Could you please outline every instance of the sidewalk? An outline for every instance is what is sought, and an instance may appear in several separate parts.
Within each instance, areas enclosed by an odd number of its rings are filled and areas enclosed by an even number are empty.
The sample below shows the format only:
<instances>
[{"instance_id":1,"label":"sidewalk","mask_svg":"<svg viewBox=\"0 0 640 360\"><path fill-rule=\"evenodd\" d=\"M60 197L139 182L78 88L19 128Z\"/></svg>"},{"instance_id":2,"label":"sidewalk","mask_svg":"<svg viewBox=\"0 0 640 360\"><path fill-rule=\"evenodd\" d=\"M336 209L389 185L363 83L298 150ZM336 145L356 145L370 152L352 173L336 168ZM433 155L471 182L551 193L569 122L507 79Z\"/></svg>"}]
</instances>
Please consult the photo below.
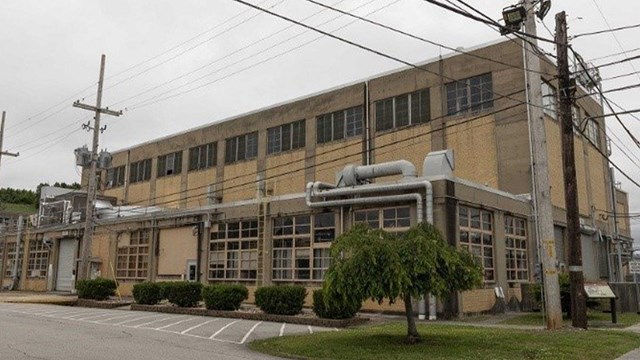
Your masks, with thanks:
<instances>
[{"instance_id":1,"label":"sidewalk","mask_svg":"<svg viewBox=\"0 0 640 360\"><path fill-rule=\"evenodd\" d=\"M0 303L37 303L46 304L69 305L74 305L77 300L77 296L66 293L52 292L36 292L14 291L0 291Z\"/></svg>"}]
</instances>

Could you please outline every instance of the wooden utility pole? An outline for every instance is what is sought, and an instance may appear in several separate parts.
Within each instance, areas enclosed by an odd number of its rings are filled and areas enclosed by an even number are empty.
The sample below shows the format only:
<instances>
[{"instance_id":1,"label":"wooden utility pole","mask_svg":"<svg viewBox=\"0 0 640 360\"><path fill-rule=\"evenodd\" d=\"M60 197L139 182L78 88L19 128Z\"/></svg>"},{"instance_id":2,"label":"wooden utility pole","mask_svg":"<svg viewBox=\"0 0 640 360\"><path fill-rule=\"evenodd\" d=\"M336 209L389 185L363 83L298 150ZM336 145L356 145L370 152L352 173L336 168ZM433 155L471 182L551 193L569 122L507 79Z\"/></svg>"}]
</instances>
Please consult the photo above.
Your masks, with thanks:
<instances>
[{"instance_id":1,"label":"wooden utility pole","mask_svg":"<svg viewBox=\"0 0 640 360\"><path fill-rule=\"evenodd\" d=\"M92 244L94 211L97 188L96 177L98 162L98 155L99 135L102 130L100 127L100 117L102 113L114 116L120 116L123 112L110 110L107 108L101 108L105 63L106 55L101 55L101 62L96 103L94 106L83 104L78 101L74 102L72 106L95 112L93 128L93 135L91 159L88 183L88 191L87 195L84 232L81 247L81 253L80 264L78 270L78 280L88 279L90 272L90 261Z\"/></svg>"},{"instance_id":2,"label":"wooden utility pole","mask_svg":"<svg viewBox=\"0 0 640 360\"><path fill-rule=\"evenodd\" d=\"M568 44L566 15L564 11L556 14L556 41L559 85L559 116L561 120L562 138L562 153L564 176L565 202L567 225L567 236L569 247L569 270L572 326L587 329L586 298L584 292L584 282L582 266L581 244L577 184L574 151L574 129L572 108L574 99L575 84L571 82L568 57Z\"/></svg>"},{"instance_id":3,"label":"wooden utility pole","mask_svg":"<svg viewBox=\"0 0 640 360\"><path fill-rule=\"evenodd\" d=\"M0 127L0 163L1 161L2 156L6 156L17 157L19 156L19 153L11 153L3 150L3 145L4 131L5 123L6 113L4 110L2 113L2 117Z\"/></svg>"},{"instance_id":4,"label":"wooden utility pole","mask_svg":"<svg viewBox=\"0 0 640 360\"><path fill-rule=\"evenodd\" d=\"M534 47L537 43L536 37L528 37L528 41L524 42L525 49L524 53L525 59L528 102L529 124L529 130L531 135L532 169L532 184L534 195L535 213L538 235L541 243L539 252L542 264L542 274L546 323L547 329L558 329L563 326L555 246L553 215L551 199L551 190L549 181L548 156L542 98L540 70L540 58L536 55ZM525 0L524 4L527 11L527 16L525 22L525 30L527 34L536 35L535 0Z\"/></svg>"}]
</instances>

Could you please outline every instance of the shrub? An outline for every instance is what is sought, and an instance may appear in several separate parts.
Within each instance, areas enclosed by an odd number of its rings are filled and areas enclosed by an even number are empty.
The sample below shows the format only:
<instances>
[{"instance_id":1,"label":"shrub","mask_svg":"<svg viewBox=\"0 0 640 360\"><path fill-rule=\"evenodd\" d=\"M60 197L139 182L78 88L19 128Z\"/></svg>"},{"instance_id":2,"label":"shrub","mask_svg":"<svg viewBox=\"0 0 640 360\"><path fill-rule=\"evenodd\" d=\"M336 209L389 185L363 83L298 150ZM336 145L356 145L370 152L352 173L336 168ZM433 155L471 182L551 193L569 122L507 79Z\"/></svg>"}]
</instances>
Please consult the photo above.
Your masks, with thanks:
<instances>
[{"instance_id":1,"label":"shrub","mask_svg":"<svg viewBox=\"0 0 640 360\"><path fill-rule=\"evenodd\" d=\"M568 273L559 273L560 298L561 302L561 311L569 316L571 312L570 287L569 277ZM539 283L535 285L534 291L535 297L538 302L541 302L542 298L541 289L541 284Z\"/></svg>"},{"instance_id":2,"label":"shrub","mask_svg":"<svg viewBox=\"0 0 640 360\"><path fill-rule=\"evenodd\" d=\"M338 299L325 299L324 293L322 289L318 289L313 292L313 310L316 315L321 318L332 319L346 319L354 317L357 312L359 311L361 306L356 306L352 304L344 303Z\"/></svg>"},{"instance_id":3,"label":"shrub","mask_svg":"<svg viewBox=\"0 0 640 360\"><path fill-rule=\"evenodd\" d=\"M158 283L150 282L144 282L134 285L132 293L135 300L138 304L154 305L160 302L163 298L163 290L162 286Z\"/></svg>"},{"instance_id":4,"label":"shrub","mask_svg":"<svg viewBox=\"0 0 640 360\"><path fill-rule=\"evenodd\" d=\"M161 281L156 283L160 286L160 295L162 299L166 299L168 298L168 294L167 290L169 286L170 287L173 282L167 281Z\"/></svg>"},{"instance_id":5,"label":"shrub","mask_svg":"<svg viewBox=\"0 0 640 360\"><path fill-rule=\"evenodd\" d=\"M117 287L115 281L110 279L100 278L90 280L81 280L76 283L76 288L79 298L86 299L105 300L114 295Z\"/></svg>"},{"instance_id":6,"label":"shrub","mask_svg":"<svg viewBox=\"0 0 640 360\"><path fill-rule=\"evenodd\" d=\"M202 284L197 282L179 281L177 282L167 282L164 286L164 294L169 301L170 302L180 307L193 307L198 305L198 303L201 299Z\"/></svg>"},{"instance_id":7,"label":"shrub","mask_svg":"<svg viewBox=\"0 0 640 360\"><path fill-rule=\"evenodd\" d=\"M303 307L306 294L306 289L301 286L270 286L258 288L255 293L255 301L257 306L265 313L283 315L295 315L301 312Z\"/></svg>"},{"instance_id":8,"label":"shrub","mask_svg":"<svg viewBox=\"0 0 640 360\"><path fill-rule=\"evenodd\" d=\"M202 288L202 297L205 303L206 308L210 310L224 310L229 311L238 310L242 302L248 298L248 289L242 285L213 285Z\"/></svg>"}]
</instances>

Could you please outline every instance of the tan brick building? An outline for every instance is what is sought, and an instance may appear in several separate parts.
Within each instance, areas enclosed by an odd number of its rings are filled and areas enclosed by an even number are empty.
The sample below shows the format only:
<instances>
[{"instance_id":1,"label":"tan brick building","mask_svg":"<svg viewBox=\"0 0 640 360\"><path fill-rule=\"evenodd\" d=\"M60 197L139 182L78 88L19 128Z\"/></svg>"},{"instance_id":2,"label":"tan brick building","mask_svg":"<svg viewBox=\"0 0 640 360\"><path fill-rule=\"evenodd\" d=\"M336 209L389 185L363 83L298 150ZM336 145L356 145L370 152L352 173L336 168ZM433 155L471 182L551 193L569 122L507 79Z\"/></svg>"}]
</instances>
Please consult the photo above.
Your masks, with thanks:
<instances>
[{"instance_id":1,"label":"tan brick building","mask_svg":"<svg viewBox=\"0 0 640 360\"><path fill-rule=\"evenodd\" d=\"M536 272L536 240L531 201L531 162L522 47L517 42L503 41L471 50L469 54L452 54L420 64L420 69L406 68L134 146L113 153L113 167L101 173L102 195L116 198L121 206L99 212L93 245L96 273L119 280L122 293L129 293L132 285L142 280L190 279L210 283L223 281L244 283L251 288L271 283L295 283L318 287L329 262L328 249L333 239L357 221L392 231L402 231L428 213L450 243L467 248L482 258L485 269L485 287L441 302L438 309L458 313L488 311L495 302L494 286L502 287L509 298L520 295L520 283L534 281ZM586 277L591 280L606 278L616 271L612 249L613 219L603 216L614 209L604 120L590 117L603 114L598 101L588 95L579 99L573 113L585 135L576 135L575 148ZM555 69L550 62L542 62L543 89L558 258L562 268L566 255L563 181L559 124L556 118ZM348 165L367 166L400 160L414 165L418 177L400 179L398 175L379 177L357 183L367 195L346 195L335 198L349 201L313 205L313 189L320 202L323 188L330 191L337 181L336 173ZM49 288L56 288L60 265L62 243L77 254L82 223L34 230L40 237L51 239ZM429 191L395 189L392 184L428 182L432 188L432 212L428 209ZM628 213L626 194L617 189L616 211ZM428 153L442 165L441 169L422 168ZM629 223L619 223L620 234L630 240ZM362 199L388 196L389 202ZM5 238L5 251L16 237ZM419 194L418 203L407 194Z\"/></svg>"}]
</instances>

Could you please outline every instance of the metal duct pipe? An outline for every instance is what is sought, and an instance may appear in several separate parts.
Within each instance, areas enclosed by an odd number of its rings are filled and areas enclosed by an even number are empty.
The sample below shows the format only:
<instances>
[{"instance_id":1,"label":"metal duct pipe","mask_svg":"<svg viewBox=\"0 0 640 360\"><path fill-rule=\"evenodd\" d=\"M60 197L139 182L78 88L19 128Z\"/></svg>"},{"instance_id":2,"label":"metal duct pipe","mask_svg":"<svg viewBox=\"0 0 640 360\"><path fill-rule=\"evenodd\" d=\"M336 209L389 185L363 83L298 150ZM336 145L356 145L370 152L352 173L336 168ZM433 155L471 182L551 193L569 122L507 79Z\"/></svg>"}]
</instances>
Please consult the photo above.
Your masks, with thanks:
<instances>
[{"instance_id":1,"label":"metal duct pipe","mask_svg":"<svg viewBox=\"0 0 640 360\"><path fill-rule=\"evenodd\" d=\"M363 180L371 179L379 177L394 175L402 175L404 179L411 178L415 178L417 174L415 167L412 163L406 160L399 160L377 164L360 166L350 165L345 166L341 173L342 182L338 185L351 186L356 185Z\"/></svg>"},{"instance_id":2,"label":"metal duct pipe","mask_svg":"<svg viewBox=\"0 0 640 360\"><path fill-rule=\"evenodd\" d=\"M383 203L407 201L416 201L418 205L417 208L417 216L422 222L423 213L422 202L422 198L421 194L415 193L410 194L394 195L347 199L333 200L314 202L307 202L307 205L313 208L320 207L329 207L338 206L355 205L376 204Z\"/></svg>"}]
</instances>

